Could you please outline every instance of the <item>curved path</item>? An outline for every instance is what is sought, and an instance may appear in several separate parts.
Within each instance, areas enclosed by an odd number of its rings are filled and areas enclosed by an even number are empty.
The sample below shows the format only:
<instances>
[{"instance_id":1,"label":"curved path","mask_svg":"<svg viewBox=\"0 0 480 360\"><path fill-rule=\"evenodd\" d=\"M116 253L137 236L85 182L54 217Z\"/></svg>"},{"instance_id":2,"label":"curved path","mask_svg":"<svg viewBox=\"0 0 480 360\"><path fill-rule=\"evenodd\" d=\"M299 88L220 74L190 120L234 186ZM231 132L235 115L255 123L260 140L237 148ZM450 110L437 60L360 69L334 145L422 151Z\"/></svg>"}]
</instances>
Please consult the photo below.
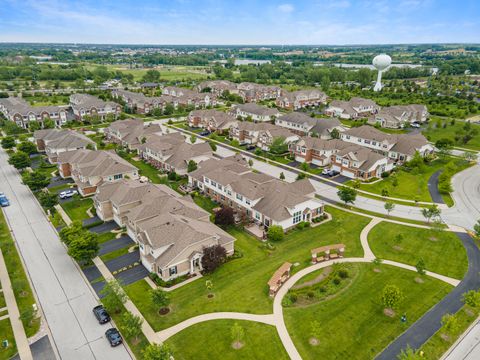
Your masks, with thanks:
<instances>
[{"instance_id":1,"label":"curved path","mask_svg":"<svg viewBox=\"0 0 480 360\"><path fill-rule=\"evenodd\" d=\"M428 189L433 202L441 204L445 203L442 196L439 191L438 188L439 177L443 171L444 170L439 170L437 171L431 175L428 181Z\"/></svg>"}]
</instances>

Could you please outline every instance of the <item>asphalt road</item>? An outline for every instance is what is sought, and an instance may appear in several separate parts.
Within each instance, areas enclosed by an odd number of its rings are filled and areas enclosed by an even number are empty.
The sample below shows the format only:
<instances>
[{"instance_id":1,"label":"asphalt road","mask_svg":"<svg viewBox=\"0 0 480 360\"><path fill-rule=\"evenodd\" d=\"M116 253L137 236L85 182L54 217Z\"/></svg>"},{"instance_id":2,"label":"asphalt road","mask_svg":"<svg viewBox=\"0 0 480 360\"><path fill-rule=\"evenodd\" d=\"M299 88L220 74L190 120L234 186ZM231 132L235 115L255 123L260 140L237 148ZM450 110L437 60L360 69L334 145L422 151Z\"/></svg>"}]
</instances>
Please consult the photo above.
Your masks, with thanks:
<instances>
[{"instance_id":1,"label":"asphalt road","mask_svg":"<svg viewBox=\"0 0 480 360\"><path fill-rule=\"evenodd\" d=\"M473 289L476 290L480 288L480 278L478 275L480 271L480 252L474 241L465 233L457 233L467 251L469 263L467 274L459 285L452 290L451 292L413 324L401 335L397 338L380 354L376 358L376 360L388 360L397 359L398 354L409 345L414 349L417 349L432 336L441 326L441 320L442 316L448 313L456 313L463 305L461 300L463 293ZM450 358L453 360L458 358Z\"/></svg>"},{"instance_id":2,"label":"asphalt road","mask_svg":"<svg viewBox=\"0 0 480 360\"><path fill-rule=\"evenodd\" d=\"M428 187L430 195L434 203L442 203L443 205L444 201L438 189L439 176L440 176L443 170L439 170L432 174L428 181Z\"/></svg>"},{"instance_id":3,"label":"asphalt road","mask_svg":"<svg viewBox=\"0 0 480 360\"><path fill-rule=\"evenodd\" d=\"M6 193L12 205L4 209L5 213L32 281L53 337L54 342L52 346L56 347L61 358L67 360L73 359L86 360L92 359L121 360L131 358L124 346L114 348L110 347L104 335L108 325L100 326L92 314L92 309L97 303L94 293L86 282L60 242L55 231L44 215L43 211L29 190L20 183L20 175L7 162L7 154L1 149L0 154L0 190Z\"/></svg>"}]
</instances>

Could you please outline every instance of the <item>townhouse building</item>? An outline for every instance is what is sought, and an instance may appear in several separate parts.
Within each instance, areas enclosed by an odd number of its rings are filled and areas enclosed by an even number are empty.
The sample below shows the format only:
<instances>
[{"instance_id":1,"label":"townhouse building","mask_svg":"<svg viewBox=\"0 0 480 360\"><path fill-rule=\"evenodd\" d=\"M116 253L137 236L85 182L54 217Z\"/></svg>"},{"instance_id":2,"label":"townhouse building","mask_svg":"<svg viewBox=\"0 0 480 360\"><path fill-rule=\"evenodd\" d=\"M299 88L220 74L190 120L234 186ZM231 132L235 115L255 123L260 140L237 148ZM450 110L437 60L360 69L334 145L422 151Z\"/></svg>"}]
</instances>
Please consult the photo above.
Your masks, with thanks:
<instances>
[{"instance_id":1,"label":"townhouse building","mask_svg":"<svg viewBox=\"0 0 480 360\"><path fill-rule=\"evenodd\" d=\"M412 135L406 134L391 134L385 133L371 126L366 125L349 129L341 134L341 140L371 149L384 155L396 163L400 164L411 160L416 152L425 157L434 152L434 148L421 133Z\"/></svg>"},{"instance_id":2,"label":"townhouse building","mask_svg":"<svg viewBox=\"0 0 480 360\"><path fill-rule=\"evenodd\" d=\"M328 139L332 137L331 134L334 129L336 129L340 132L345 130L338 119L325 119L313 118L301 112L293 112L281 116L275 120L275 125L286 128L299 135L304 136L315 136L324 139Z\"/></svg>"},{"instance_id":3,"label":"townhouse building","mask_svg":"<svg viewBox=\"0 0 480 360\"><path fill-rule=\"evenodd\" d=\"M190 112L188 118L188 123L190 127L201 128L205 129L212 132L217 132L221 134L229 131L230 127L234 125L238 121L236 121L235 117L230 114L220 111L213 109L207 109L203 110L195 110Z\"/></svg>"},{"instance_id":4,"label":"townhouse building","mask_svg":"<svg viewBox=\"0 0 480 360\"><path fill-rule=\"evenodd\" d=\"M17 97L0 98L0 111L6 119L13 122L20 127L27 129L32 122L38 122L42 128L43 124L46 119L54 121L56 126L59 127L67 123L69 118L68 113L68 106L31 106L28 102L21 98Z\"/></svg>"},{"instance_id":5,"label":"townhouse building","mask_svg":"<svg viewBox=\"0 0 480 360\"><path fill-rule=\"evenodd\" d=\"M263 130L259 132L258 138L256 146L260 148L265 151L270 151L271 146L275 139L281 138L287 146L298 141L300 137L296 134L292 132L287 129L279 127Z\"/></svg>"},{"instance_id":6,"label":"townhouse building","mask_svg":"<svg viewBox=\"0 0 480 360\"><path fill-rule=\"evenodd\" d=\"M291 110L296 110L308 107L323 105L327 104L327 95L324 93L316 89L309 90L302 90L291 92L283 90L281 94L276 100L276 105L281 108Z\"/></svg>"},{"instance_id":7,"label":"townhouse building","mask_svg":"<svg viewBox=\"0 0 480 360\"><path fill-rule=\"evenodd\" d=\"M100 118L101 120L105 119L107 115L112 115L116 119L121 112L121 106L115 102L109 101L104 101L97 97L87 94L77 94L79 93L70 95L70 105L72 109L74 115L77 120L83 120L85 116L96 117Z\"/></svg>"},{"instance_id":8,"label":"townhouse building","mask_svg":"<svg viewBox=\"0 0 480 360\"><path fill-rule=\"evenodd\" d=\"M77 150L61 152L58 156L57 160L60 176L63 178L72 178L77 186L80 195L85 196L94 195L98 186L104 183L115 182L125 178L132 179L139 179L138 169L127 161L123 159L114 152L101 150L94 151L86 149Z\"/></svg>"},{"instance_id":9,"label":"townhouse building","mask_svg":"<svg viewBox=\"0 0 480 360\"><path fill-rule=\"evenodd\" d=\"M33 135L38 151L46 153L48 160L52 164L57 163L58 155L63 152L90 148L92 149L96 149L96 143L88 137L73 130L67 129L43 129L41 130L36 130Z\"/></svg>"},{"instance_id":10,"label":"townhouse building","mask_svg":"<svg viewBox=\"0 0 480 360\"><path fill-rule=\"evenodd\" d=\"M99 186L94 197L94 203L97 214L104 221L114 220L119 226L126 227L127 233L139 246L140 260L143 266L149 271L155 273L162 279L167 281L186 274L192 275L202 270L202 260L204 248L216 245L220 245L225 248L228 256L234 254L234 244L235 238L213 224L209 220L209 213L195 204L190 196L182 196L165 185L145 184L135 181L123 179L114 183L105 183Z\"/></svg>"},{"instance_id":11,"label":"townhouse building","mask_svg":"<svg viewBox=\"0 0 480 360\"><path fill-rule=\"evenodd\" d=\"M364 117L368 117L379 112L380 108L373 100L356 97L352 97L349 101L333 100L328 106L325 112L328 116L332 116L337 117L344 119L356 119Z\"/></svg>"},{"instance_id":12,"label":"townhouse building","mask_svg":"<svg viewBox=\"0 0 480 360\"><path fill-rule=\"evenodd\" d=\"M325 140L325 139L309 137L302 137L300 140L294 143L290 144L289 149L297 162L302 162L319 166L326 166L331 164L332 155L336 154L339 151L351 145L351 144L338 139Z\"/></svg>"},{"instance_id":13,"label":"townhouse building","mask_svg":"<svg viewBox=\"0 0 480 360\"><path fill-rule=\"evenodd\" d=\"M213 151L208 143L199 141L195 144L187 143L184 137L179 133L174 133L161 136L150 136L145 143L139 146L138 151L140 157L158 169L167 172L175 172L179 175L186 175L189 161L193 160L197 165L213 157Z\"/></svg>"},{"instance_id":14,"label":"townhouse building","mask_svg":"<svg viewBox=\"0 0 480 360\"><path fill-rule=\"evenodd\" d=\"M425 105L413 104L408 105L400 105L387 107L383 108L377 113L371 117L370 117L368 122L373 125L377 124L385 128L400 128L415 123L423 123L427 121L429 115L427 107Z\"/></svg>"},{"instance_id":15,"label":"townhouse building","mask_svg":"<svg viewBox=\"0 0 480 360\"><path fill-rule=\"evenodd\" d=\"M207 81L200 82L196 87L197 92L208 92L212 93L218 97L222 96L225 91L232 93L237 93L237 84L227 80L211 80Z\"/></svg>"},{"instance_id":16,"label":"townhouse building","mask_svg":"<svg viewBox=\"0 0 480 360\"><path fill-rule=\"evenodd\" d=\"M271 122L282 114L278 110L258 105L255 103L238 104L232 108L231 113L233 115L237 118L241 118L243 120L250 118L255 122Z\"/></svg>"},{"instance_id":17,"label":"townhouse building","mask_svg":"<svg viewBox=\"0 0 480 360\"><path fill-rule=\"evenodd\" d=\"M234 159L217 160L213 159L204 163L201 168L189 173L189 184L197 188L203 193L215 201L231 208L248 222L253 222L264 228L274 225L280 225L285 231L304 221L309 223L314 219L323 215L324 204L319 200L315 198L315 190L309 179L305 179L291 183L284 182L265 174L253 172L248 166L243 165Z\"/></svg>"},{"instance_id":18,"label":"townhouse building","mask_svg":"<svg viewBox=\"0 0 480 360\"><path fill-rule=\"evenodd\" d=\"M215 106L217 103L215 94L210 93L201 93L193 90L171 86L162 88L162 95L166 95L174 98L174 106L182 105L183 106L194 106L195 108L202 107Z\"/></svg>"},{"instance_id":19,"label":"townhouse building","mask_svg":"<svg viewBox=\"0 0 480 360\"><path fill-rule=\"evenodd\" d=\"M115 143L132 150L137 150L139 146L143 143L152 135L162 135L163 133L162 127L158 124L151 123L147 124L141 119L132 119L120 120L114 122L104 129L104 134L107 141Z\"/></svg>"},{"instance_id":20,"label":"townhouse building","mask_svg":"<svg viewBox=\"0 0 480 360\"><path fill-rule=\"evenodd\" d=\"M246 144L256 145L261 131L272 130L278 128L274 125L269 123L255 123L244 121L238 121L229 129L229 137L233 140L237 140L241 145Z\"/></svg>"},{"instance_id":21,"label":"townhouse building","mask_svg":"<svg viewBox=\"0 0 480 360\"><path fill-rule=\"evenodd\" d=\"M237 91L244 101L245 102L256 102L266 100L275 100L280 96L281 92L281 88L274 86L268 86L254 83L246 82L242 82L237 85Z\"/></svg>"}]
</instances>

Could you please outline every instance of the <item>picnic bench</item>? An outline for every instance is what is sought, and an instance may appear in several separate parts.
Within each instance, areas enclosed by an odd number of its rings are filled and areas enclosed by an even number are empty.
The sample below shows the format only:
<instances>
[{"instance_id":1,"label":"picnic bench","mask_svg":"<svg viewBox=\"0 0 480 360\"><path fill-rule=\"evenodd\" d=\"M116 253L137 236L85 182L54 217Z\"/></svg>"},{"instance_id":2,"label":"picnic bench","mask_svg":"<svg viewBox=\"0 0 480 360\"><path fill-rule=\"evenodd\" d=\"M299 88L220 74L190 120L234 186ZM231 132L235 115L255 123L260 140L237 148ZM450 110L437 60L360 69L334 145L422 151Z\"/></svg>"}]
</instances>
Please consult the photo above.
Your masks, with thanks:
<instances>
[{"instance_id":1,"label":"picnic bench","mask_svg":"<svg viewBox=\"0 0 480 360\"><path fill-rule=\"evenodd\" d=\"M335 244L324 246L317 248L311 250L312 262L313 264L320 262L338 258L343 257L345 249L345 245L340 243L341 244Z\"/></svg>"},{"instance_id":2,"label":"picnic bench","mask_svg":"<svg viewBox=\"0 0 480 360\"><path fill-rule=\"evenodd\" d=\"M290 271L292 264L288 262L285 262L280 268L276 270L276 271L268 282L269 290L269 296L274 297L277 292L283 284L287 281L290 276Z\"/></svg>"}]
</instances>

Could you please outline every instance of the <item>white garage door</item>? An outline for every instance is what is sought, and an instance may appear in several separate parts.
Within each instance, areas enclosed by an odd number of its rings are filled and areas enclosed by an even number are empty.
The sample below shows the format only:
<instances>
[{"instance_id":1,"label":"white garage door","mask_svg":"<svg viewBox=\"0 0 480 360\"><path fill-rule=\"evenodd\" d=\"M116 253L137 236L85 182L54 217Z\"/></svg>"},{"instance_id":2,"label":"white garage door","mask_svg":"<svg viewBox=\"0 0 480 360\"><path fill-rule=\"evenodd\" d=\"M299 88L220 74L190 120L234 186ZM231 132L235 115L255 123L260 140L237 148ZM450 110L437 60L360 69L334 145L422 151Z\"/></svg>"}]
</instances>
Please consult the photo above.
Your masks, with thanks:
<instances>
[{"instance_id":1,"label":"white garage door","mask_svg":"<svg viewBox=\"0 0 480 360\"><path fill-rule=\"evenodd\" d=\"M353 172L346 170L344 170L340 173L345 176L353 179L354 177L355 179L355 174Z\"/></svg>"}]
</instances>

